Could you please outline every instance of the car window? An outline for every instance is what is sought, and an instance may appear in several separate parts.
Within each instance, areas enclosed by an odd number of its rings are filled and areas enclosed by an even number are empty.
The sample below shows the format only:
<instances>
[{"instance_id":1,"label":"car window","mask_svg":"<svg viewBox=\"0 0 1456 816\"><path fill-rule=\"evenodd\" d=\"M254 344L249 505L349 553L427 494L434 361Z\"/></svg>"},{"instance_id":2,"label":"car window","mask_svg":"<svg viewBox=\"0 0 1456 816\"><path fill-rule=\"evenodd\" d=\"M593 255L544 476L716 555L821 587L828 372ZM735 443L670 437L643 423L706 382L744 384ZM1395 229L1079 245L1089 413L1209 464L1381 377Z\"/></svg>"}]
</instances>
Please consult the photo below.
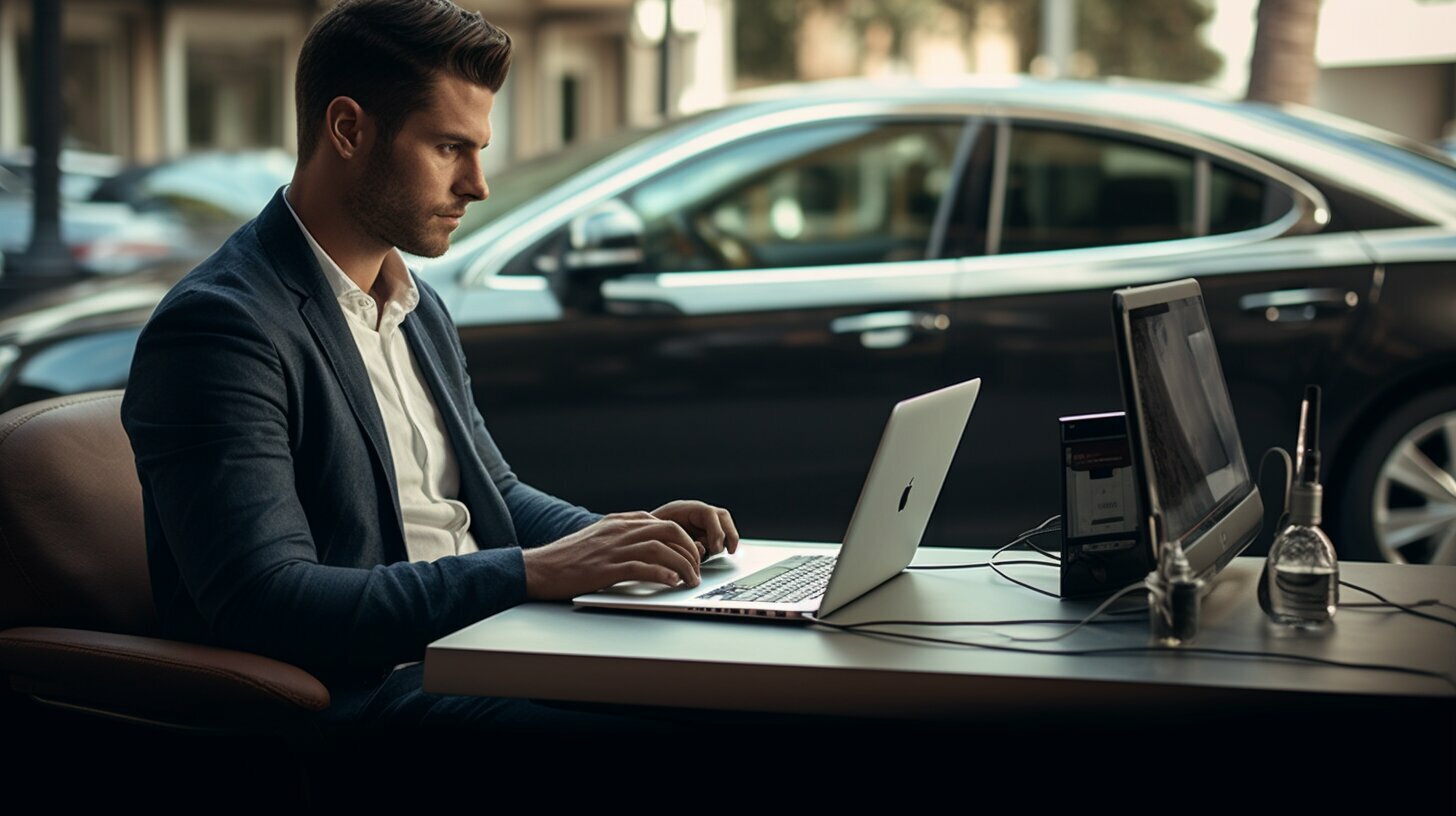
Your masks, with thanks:
<instances>
[{"instance_id":1,"label":"car window","mask_svg":"<svg viewBox=\"0 0 1456 816\"><path fill-rule=\"evenodd\" d=\"M1192 156L1094 134L1027 127L1012 129L1007 170L1003 228L1000 249L1003 253L1051 250L1146 242L1194 236L1194 162Z\"/></svg>"},{"instance_id":2,"label":"car window","mask_svg":"<svg viewBox=\"0 0 1456 816\"><path fill-rule=\"evenodd\" d=\"M795 128L745 140L665 172L633 190L626 199L643 219L647 270L654 272L792 267L925 259L937 213L949 185L955 147L963 124L956 122L897 122L857 121Z\"/></svg>"},{"instance_id":3,"label":"car window","mask_svg":"<svg viewBox=\"0 0 1456 816\"><path fill-rule=\"evenodd\" d=\"M1208 234L1219 234L1251 229L1274 220L1288 212L1295 205L1287 189L1246 172L1215 163L1210 166L1209 185L1209 215Z\"/></svg>"}]
</instances>

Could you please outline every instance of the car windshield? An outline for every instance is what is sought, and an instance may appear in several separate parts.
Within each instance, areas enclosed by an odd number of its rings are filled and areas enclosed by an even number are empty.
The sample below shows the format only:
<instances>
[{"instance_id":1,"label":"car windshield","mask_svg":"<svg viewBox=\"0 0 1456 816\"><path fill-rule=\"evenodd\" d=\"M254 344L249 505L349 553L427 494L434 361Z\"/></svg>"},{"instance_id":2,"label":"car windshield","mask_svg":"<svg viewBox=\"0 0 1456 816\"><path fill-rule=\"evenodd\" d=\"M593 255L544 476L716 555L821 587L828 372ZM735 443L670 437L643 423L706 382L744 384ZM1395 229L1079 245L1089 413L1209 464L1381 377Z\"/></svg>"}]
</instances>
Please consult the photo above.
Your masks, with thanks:
<instances>
[{"instance_id":1,"label":"car windshield","mask_svg":"<svg viewBox=\"0 0 1456 816\"><path fill-rule=\"evenodd\" d=\"M491 198L464 211L458 235L469 235L571 177L622 149L657 132L657 128L631 128L605 138L569 147L561 152L548 154L497 172L486 180L491 186Z\"/></svg>"},{"instance_id":2,"label":"car windshield","mask_svg":"<svg viewBox=\"0 0 1456 816\"><path fill-rule=\"evenodd\" d=\"M499 171L488 178L490 193L487 202L469 207L456 236L473 233L526 202L611 155L656 133L681 122L674 122L669 125L625 130L604 138L572 146L560 151Z\"/></svg>"}]
</instances>

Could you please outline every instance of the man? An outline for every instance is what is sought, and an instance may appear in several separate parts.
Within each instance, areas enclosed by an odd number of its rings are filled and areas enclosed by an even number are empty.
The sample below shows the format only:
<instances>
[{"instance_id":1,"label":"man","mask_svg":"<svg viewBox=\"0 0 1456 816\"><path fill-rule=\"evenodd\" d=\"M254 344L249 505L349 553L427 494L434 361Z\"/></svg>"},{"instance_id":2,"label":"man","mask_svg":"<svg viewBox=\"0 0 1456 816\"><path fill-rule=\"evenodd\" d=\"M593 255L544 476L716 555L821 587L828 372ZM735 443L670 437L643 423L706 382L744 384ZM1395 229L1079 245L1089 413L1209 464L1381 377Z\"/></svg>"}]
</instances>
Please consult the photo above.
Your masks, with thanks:
<instances>
[{"instance_id":1,"label":"man","mask_svg":"<svg viewBox=\"0 0 1456 816\"><path fill-rule=\"evenodd\" d=\"M327 718L346 721L465 722L528 727L578 721L529 702L440 697L420 691L420 659L427 642L527 599L566 599L625 580L697 584L700 558L737 546L738 535L727 511L696 501L676 501L652 511L601 517L536 490L515 478L475 409L457 332L437 294L407 271L398 249L425 256L443 254L466 206L489 196L479 157L491 138L489 114L510 62L510 40L502 30L444 0L346 0L319 20L303 45L297 75L300 162L291 184L167 295L141 335L122 412L142 482L150 571L162 627L168 636L255 651L311 669L328 684L335 700Z\"/></svg>"}]
</instances>

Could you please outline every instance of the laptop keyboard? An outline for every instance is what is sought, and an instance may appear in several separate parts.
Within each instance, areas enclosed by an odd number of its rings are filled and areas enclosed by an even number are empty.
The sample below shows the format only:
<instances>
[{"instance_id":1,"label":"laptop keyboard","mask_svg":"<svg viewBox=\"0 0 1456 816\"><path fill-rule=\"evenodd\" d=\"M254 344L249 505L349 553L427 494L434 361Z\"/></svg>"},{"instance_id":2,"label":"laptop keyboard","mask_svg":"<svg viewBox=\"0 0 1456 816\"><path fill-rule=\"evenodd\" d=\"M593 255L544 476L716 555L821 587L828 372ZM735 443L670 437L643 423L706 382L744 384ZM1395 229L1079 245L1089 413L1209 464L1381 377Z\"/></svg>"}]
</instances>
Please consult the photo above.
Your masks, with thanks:
<instances>
[{"instance_id":1,"label":"laptop keyboard","mask_svg":"<svg viewBox=\"0 0 1456 816\"><path fill-rule=\"evenodd\" d=\"M754 601L776 603L790 603L814 598L824 594L836 560L834 556L805 555L790 557L743 578L700 595L696 599L713 600Z\"/></svg>"}]
</instances>

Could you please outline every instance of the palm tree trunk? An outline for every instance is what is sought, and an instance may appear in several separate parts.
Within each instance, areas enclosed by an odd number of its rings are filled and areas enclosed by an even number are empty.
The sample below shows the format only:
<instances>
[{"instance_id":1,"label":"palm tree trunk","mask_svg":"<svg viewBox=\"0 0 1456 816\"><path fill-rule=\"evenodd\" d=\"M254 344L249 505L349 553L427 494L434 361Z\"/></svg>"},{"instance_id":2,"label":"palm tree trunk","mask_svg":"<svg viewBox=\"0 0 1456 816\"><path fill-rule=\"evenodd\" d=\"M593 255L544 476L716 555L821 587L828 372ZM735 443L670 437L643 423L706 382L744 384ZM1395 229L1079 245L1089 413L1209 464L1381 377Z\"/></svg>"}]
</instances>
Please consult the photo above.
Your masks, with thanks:
<instances>
[{"instance_id":1,"label":"palm tree trunk","mask_svg":"<svg viewBox=\"0 0 1456 816\"><path fill-rule=\"evenodd\" d=\"M1255 42L1251 60L1247 99L1273 103L1290 102L1307 105L1312 103L1319 70L1314 55L1318 22L1319 0L1261 0L1258 10Z\"/></svg>"}]
</instances>

